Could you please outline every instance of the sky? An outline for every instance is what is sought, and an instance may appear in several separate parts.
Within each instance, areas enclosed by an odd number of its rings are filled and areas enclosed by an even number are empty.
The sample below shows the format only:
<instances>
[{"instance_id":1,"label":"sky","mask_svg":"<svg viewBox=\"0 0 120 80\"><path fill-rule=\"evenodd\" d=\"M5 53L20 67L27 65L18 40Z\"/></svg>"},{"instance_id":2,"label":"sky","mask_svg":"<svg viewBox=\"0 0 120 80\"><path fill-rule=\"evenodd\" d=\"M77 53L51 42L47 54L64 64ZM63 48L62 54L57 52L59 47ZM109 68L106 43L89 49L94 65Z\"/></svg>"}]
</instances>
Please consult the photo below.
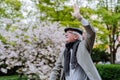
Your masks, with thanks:
<instances>
[{"instance_id":1,"label":"sky","mask_svg":"<svg viewBox=\"0 0 120 80\"><path fill-rule=\"evenodd\" d=\"M80 7L82 6L83 7L89 6L89 7L94 9L96 8L96 4L98 3L98 0L93 0L93 2L90 3L88 3L88 1L87 0L69 0L66 4L66 5L72 6L72 5L77 4ZM89 4L89 5L88 5Z\"/></svg>"},{"instance_id":2,"label":"sky","mask_svg":"<svg viewBox=\"0 0 120 80\"><path fill-rule=\"evenodd\" d=\"M81 6L84 7L88 6L93 9L96 9L97 2L98 4L100 0L92 0L92 2L88 2L88 0L67 0L67 3L66 4L71 6L72 5L76 3L81 7ZM110 7L114 7L112 8L116 7L114 6L117 2L119 0L108 0L104 0L105 3L107 1L109 9ZM113 2L111 3L110 1L111 1ZM120 4L119 3L119 5L120 5Z\"/></svg>"}]
</instances>

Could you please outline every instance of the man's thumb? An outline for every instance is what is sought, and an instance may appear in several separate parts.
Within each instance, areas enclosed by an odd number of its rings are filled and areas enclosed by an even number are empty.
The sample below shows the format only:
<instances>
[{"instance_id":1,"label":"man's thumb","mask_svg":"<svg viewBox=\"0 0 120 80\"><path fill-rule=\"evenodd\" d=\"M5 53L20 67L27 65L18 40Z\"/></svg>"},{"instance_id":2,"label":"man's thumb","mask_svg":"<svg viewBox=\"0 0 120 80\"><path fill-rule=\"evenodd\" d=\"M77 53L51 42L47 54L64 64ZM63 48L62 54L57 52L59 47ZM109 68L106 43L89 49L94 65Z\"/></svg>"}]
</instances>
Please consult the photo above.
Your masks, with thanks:
<instances>
[{"instance_id":1,"label":"man's thumb","mask_svg":"<svg viewBox=\"0 0 120 80\"><path fill-rule=\"evenodd\" d=\"M73 17L74 17L74 13L72 12L70 12Z\"/></svg>"}]
</instances>

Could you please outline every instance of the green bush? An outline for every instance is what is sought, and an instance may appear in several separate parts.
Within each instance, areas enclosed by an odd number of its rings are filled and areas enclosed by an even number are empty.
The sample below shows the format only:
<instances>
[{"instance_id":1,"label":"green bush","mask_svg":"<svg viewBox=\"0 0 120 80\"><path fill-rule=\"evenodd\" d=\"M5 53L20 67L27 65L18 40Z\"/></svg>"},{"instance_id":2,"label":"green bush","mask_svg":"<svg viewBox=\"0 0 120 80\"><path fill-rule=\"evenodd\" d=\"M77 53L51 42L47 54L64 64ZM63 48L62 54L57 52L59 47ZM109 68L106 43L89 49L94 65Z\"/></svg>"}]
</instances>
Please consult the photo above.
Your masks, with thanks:
<instances>
[{"instance_id":1,"label":"green bush","mask_svg":"<svg viewBox=\"0 0 120 80\"><path fill-rule=\"evenodd\" d=\"M110 55L107 51L106 53L106 49L101 49L101 47L99 48L94 48L92 51L91 57L92 57L93 62L97 62L95 63L102 61L102 62L106 62L109 61Z\"/></svg>"},{"instance_id":2,"label":"green bush","mask_svg":"<svg viewBox=\"0 0 120 80\"><path fill-rule=\"evenodd\" d=\"M0 80L28 80L26 76L24 76L21 78L20 79L19 75L10 75L8 76L0 76Z\"/></svg>"},{"instance_id":3,"label":"green bush","mask_svg":"<svg viewBox=\"0 0 120 80\"><path fill-rule=\"evenodd\" d=\"M112 65L108 64L109 65L106 64L104 65L96 65L97 68L100 75L101 75L102 79L103 80L120 80L120 65L116 65L110 64Z\"/></svg>"}]
</instances>

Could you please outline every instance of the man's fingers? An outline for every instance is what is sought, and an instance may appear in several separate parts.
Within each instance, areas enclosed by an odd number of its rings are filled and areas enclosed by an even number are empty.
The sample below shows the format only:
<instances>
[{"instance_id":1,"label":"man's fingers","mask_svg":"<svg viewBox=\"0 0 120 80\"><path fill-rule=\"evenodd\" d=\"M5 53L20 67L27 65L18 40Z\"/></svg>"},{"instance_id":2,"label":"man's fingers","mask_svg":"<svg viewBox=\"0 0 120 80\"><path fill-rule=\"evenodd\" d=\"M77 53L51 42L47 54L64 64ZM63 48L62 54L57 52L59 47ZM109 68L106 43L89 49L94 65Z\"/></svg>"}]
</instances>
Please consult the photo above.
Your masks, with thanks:
<instances>
[{"instance_id":1,"label":"man's fingers","mask_svg":"<svg viewBox=\"0 0 120 80\"><path fill-rule=\"evenodd\" d=\"M79 8L77 4L74 4L73 8L74 10L74 12L79 12Z\"/></svg>"},{"instance_id":2,"label":"man's fingers","mask_svg":"<svg viewBox=\"0 0 120 80\"><path fill-rule=\"evenodd\" d=\"M73 15L75 13L72 12L70 12L73 17Z\"/></svg>"},{"instance_id":3,"label":"man's fingers","mask_svg":"<svg viewBox=\"0 0 120 80\"><path fill-rule=\"evenodd\" d=\"M79 16L80 16L79 9L78 5L76 4L75 3L73 7L74 11L70 13L72 14L71 15L76 18Z\"/></svg>"},{"instance_id":4,"label":"man's fingers","mask_svg":"<svg viewBox=\"0 0 120 80\"><path fill-rule=\"evenodd\" d=\"M76 5L75 3L73 7L74 11L76 10Z\"/></svg>"}]
</instances>

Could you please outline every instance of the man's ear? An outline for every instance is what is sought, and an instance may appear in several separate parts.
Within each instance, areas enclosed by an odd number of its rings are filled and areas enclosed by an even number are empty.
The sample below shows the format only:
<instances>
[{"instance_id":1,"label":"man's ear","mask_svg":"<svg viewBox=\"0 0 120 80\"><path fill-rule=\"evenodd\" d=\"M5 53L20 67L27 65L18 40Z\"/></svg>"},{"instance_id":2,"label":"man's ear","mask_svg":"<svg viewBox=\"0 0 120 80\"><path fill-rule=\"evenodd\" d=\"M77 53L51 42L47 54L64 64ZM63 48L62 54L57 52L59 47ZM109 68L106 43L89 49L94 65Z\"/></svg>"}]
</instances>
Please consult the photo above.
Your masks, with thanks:
<instances>
[{"instance_id":1,"label":"man's ear","mask_svg":"<svg viewBox=\"0 0 120 80\"><path fill-rule=\"evenodd\" d=\"M76 35L75 34L74 39L78 39L79 37L80 36Z\"/></svg>"}]
</instances>

